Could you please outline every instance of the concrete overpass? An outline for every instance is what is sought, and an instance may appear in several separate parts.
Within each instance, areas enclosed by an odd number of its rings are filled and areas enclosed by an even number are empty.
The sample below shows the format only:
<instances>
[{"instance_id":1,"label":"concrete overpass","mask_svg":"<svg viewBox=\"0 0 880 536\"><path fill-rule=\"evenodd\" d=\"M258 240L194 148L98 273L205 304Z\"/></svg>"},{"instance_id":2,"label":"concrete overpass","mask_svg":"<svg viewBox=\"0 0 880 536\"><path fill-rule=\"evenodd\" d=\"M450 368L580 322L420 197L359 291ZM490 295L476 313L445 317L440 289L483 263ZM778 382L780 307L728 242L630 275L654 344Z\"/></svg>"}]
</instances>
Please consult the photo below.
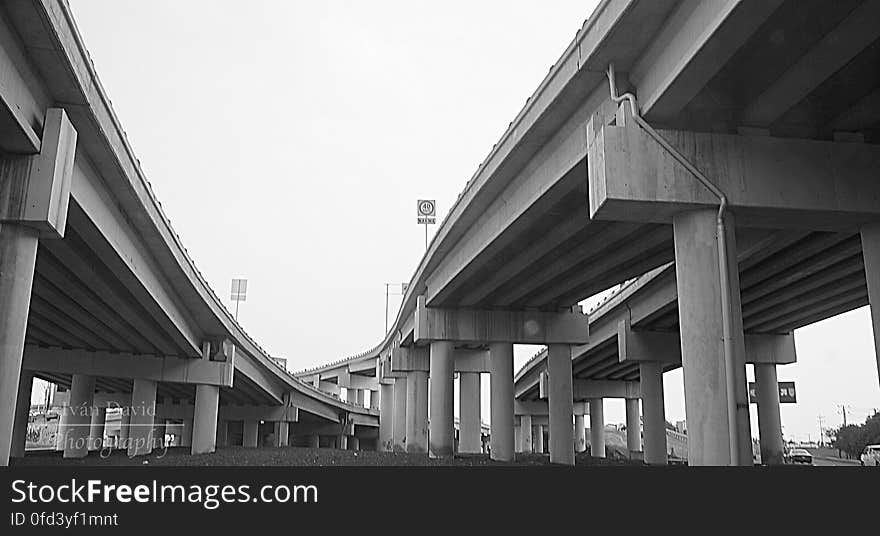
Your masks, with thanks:
<instances>
[{"instance_id":1,"label":"concrete overpass","mask_svg":"<svg viewBox=\"0 0 880 536\"><path fill-rule=\"evenodd\" d=\"M639 382L646 415L660 411L662 393L645 393L667 367L684 367L690 465L751 464L745 364L759 354L766 386L792 329L880 300L880 192L878 184L880 105L876 67L880 50L880 2L757 1L609 0L600 3L460 194L411 279L394 326L370 356L379 362L378 377L393 395L392 444L436 456L450 455L451 383L457 352L488 351L492 390L492 457L507 461L514 455L513 343L544 344L551 462L573 463L573 399L581 381ZM616 349L620 318L611 313L606 324L588 322L576 304L593 295L657 269L655 276L637 279L646 308L624 327L625 342L641 344L639 357L622 359ZM431 383L430 445L428 441L427 385ZM875 337L880 335L880 313L874 311ZM535 378L528 389L519 395L534 396Z\"/></svg>"},{"instance_id":2,"label":"concrete overpass","mask_svg":"<svg viewBox=\"0 0 880 536\"><path fill-rule=\"evenodd\" d=\"M32 378L50 380L69 390L70 407L63 422L67 437L62 446L65 458L86 456L89 435L103 417L101 406L112 402L131 410L123 422L132 455L149 453L154 443L153 431L169 419L183 423L193 453L213 452L218 439L223 443L228 422L241 423L244 445L256 445L261 420L274 427L277 444L324 435L346 437L376 437L378 411L349 404L299 380L282 368L235 322L195 266L156 199L99 80L65 0L11 0L0 7L0 303L0 461L23 453Z\"/></svg>"},{"instance_id":3,"label":"concrete overpass","mask_svg":"<svg viewBox=\"0 0 880 536\"><path fill-rule=\"evenodd\" d=\"M590 409L579 402L613 395L633 399L636 380L647 424L663 408L655 386L664 368L683 366L691 465L750 464L745 362L776 366L790 330L880 300L880 193L875 171L880 163L877 61L880 53L877 0L828 2L785 0L606 0L600 3L460 194L414 273L392 329L374 350L345 362L288 378L234 323L198 275L149 190L78 39L65 3L16 0L3 5L5 62L3 138L5 203L0 232L0 308L8 319L2 328L2 396L13 399L22 364L27 371L31 346L39 349L42 368L63 352L163 357L159 370L132 380L133 404L151 400L158 383L191 384L174 394L194 401L194 429L217 419L199 417L221 402L279 407L310 406L321 432L332 420L375 419L377 411L342 402L331 393L348 382L353 392L378 386L380 397L379 446L448 457L454 450L452 383L456 371L466 377L461 433L469 439L479 427L479 372L491 375L491 456L500 461L514 458L516 411L545 404L551 462L574 463L576 416ZM586 315L576 305L592 295L635 278L643 316ZM547 345L543 401L539 366L537 388L520 376L515 390L512 349L518 343ZM71 374L72 399L90 403L91 381L108 362L87 368L88 355L75 370L42 370L42 374Z\"/></svg>"}]
</instances>

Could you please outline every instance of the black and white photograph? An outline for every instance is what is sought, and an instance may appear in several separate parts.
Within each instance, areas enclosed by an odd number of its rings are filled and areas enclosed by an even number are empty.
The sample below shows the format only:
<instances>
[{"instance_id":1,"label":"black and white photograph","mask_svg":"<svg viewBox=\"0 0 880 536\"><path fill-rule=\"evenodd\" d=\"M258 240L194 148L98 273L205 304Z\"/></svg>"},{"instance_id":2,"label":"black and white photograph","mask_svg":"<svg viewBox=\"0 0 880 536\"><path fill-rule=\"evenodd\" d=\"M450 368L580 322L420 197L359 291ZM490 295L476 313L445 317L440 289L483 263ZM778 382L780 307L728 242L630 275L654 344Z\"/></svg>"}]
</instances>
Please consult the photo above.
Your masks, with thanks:
<instances>
[{"instance_id":1,"label":"black and white photograph","mask_svg":"<svg viewBox=\"0 0 880 536\"><path fill-rule=\"evenodd\" d=\"M249 0L0 0L0 462L5 496L1 533L253 526L255 520L320 517L342 530L415 531L392 522L400 510L426 522L453 508L462 514L495 504L514 522L528 500L536 508L616 505L624 517L631 492L692 506L709 483L751 505L784 497L805 510L835 489L877 505L880 477L880 0ZM371 512L372 525L353 523L354 512Z\"/></svg>"}]
</instances>

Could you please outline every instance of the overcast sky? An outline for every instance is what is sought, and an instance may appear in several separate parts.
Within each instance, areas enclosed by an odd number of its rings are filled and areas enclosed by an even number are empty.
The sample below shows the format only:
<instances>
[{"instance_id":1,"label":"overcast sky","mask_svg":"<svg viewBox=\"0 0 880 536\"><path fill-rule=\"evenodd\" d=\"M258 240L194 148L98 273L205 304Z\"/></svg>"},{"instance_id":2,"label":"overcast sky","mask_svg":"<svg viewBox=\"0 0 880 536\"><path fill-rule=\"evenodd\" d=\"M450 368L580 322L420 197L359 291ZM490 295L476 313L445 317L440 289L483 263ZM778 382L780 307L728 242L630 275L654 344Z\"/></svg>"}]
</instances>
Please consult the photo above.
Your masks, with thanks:
<instances>
[{"instance_id":1,"label":"overcast sky","mask_svg":"<svg viewBox=\"0 0 880 536\"><path fill-rule=\"evenodd\" d=\"M248 298L239 312L242 325L271 355L287 357L291 369L298 370L362 352L378 343L384 334L385 284L408 282L424 250L424 229L415 223L416 198L437 199L439 220L598 2L594 0L513 1L290 1L70 0L76 20L106 90L162 206L201 272L228 305L231 277L249 278ZM795 333L800 362L779 369L779 380L796 380L799 404L782 408L783 424L787 436L817 438L820 413L831 427L840 424L839 404L849 404L850 420L863 420L880 399L868 309L864 308ZM680 371L665 375L667 418L672 421L685 419ZM606 421L623 422L623 402L607 401ZM536 348L517 348L517 369ZM401 298L391 295L392 319ZM484 420L488 419L488 396L484 396ZM753 409L753 435L758 433Z\"/></svg>"}]
</instances>

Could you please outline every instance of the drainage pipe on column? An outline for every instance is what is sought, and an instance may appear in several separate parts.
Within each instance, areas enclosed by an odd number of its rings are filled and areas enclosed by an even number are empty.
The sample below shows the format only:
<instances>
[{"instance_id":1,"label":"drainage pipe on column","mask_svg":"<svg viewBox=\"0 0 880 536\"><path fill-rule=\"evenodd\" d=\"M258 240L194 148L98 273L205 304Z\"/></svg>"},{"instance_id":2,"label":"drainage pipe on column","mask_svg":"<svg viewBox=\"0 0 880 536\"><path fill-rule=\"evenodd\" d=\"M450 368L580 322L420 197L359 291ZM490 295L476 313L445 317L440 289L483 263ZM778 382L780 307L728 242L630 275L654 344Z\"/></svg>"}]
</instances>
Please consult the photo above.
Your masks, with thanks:
<instances>
[{"instance_id":1,"label":"drainage pipe on column","mask_svg":"<svg viewBox=\"0 0 880 536\"><path fill-rule=\"evenodd\" d=\"M716 235L721 293L723 351L726 375L728 424L731 466L739 465L739 455L736 416L737 411L736 400L736 382L733 340L733 315L731 311L726 235L724 215L728 202L727 196L650 125L640 116L635 95L628 92L618 96L616 87L614 66L612 62L608 68L607 75L609 82L611 98L616 104L626 100L630 105L632 116L636 123L677 161L683 166L705 187L720 200L716 221Z\"/></svg>"}]
</instances>

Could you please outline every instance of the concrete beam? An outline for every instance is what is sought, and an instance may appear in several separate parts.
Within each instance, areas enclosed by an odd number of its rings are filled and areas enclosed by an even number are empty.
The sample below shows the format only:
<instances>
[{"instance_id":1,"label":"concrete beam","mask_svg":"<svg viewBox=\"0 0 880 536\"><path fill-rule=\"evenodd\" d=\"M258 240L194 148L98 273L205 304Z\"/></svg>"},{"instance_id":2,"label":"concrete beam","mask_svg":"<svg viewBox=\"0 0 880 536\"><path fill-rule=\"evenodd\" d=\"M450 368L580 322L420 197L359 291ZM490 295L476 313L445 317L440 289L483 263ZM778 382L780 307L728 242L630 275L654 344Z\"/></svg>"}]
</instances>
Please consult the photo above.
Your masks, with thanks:
<instances>
[{"instance_id":1,"label":"concrete beam","mask_svg":"<svg viewBox=\"0 0 880 536\"><path fill-rule=\"evenodd\" d=\"M546 398L539 400L533 400L527 401L515 400L514 405L514 414L516 417L525 416L544 416L549 415L548 403ZM589 409L588 403L583 401L573 402L573 415L589 415Z\"/></svg>"},{"instance_id":2,"label":"concrete beam","mask_svg":"<svg viewBox=\"0 0 880 536\"><path fill-rule=\"evenodd\" d=\"M618 323L618 353L620 362L640 363L645 362L657 362L681 365L681 353L680 334L676 332L635 331L630 328L628 320L623 320ZM787 334L744 334L746 364L775 364L780 365L796 363L797 359L793 333Z\"/></svg>"},{"instance_id":3,"label":"concrete beam","mask_svg":"<svg viewBox=\"0 0 880 536\"><path fill-rule=\"evenodd\" d=\"M741 119L743 124L757 126L769 126L786 112L809 95L814 90L880 37L880 26L876 22L880 17L880 4L873 2L865 2L852 10L848 16L829 32L793 65L789 68L745 109Z\"/></svg>"},{"instance_id":4,"label":"concrete beam","mask_svg":"<svg viewBox=\"0 0 880 536\"><path fill-rule=\"evenodd\" d=\"M419 296L415 313L414 341L418 342L441 341L452 341L460 343L491 343L550 344L583 344L589 341L589 317L581 311L557 312L498 311L432 308L426 308L424 296Z\"/></svg>"},{"instance_id":5,"label":"concrete beam","mask_svg":"<svg viewBox=\"0 0 880 536\"><path fill-rule=\"evenodd\" d=\"M42 237L57 238L64 237L67 220L77 138L77 133L63 108L49 108L46 112L40 152L35 155L0 159L0 222L24 225L36 229Z\"/></svg>"},{"instance_id":6,"label":"concrete beam","mask_svg":"<svg viewBox=\"0 0 880 536\"><path fill-rule=\"evenodd\" d=\"M369 377L356 374L352 374L347 370L340 371L338 378L338 386L353 389L376 390L378 389L378 380L374 377Z\"/></svg>"},{"instance_id":7,"label":"concrete beam","mask_svg":"<svg viewBox=\"0 0 880 536\"><path fill-rule=\"evenodd\" d=\"M220 362L203 359L164 357L103 352L91 352L83 350L65 350L26 345L22 367L28 370L69 374L81 374L133 379L144 379L161 382L200 384L232 387L233 383L234 366L232 361Z\"/></svg>"},{"instance_id":8,"label":"concrete beam","mask_svg":"<svg viewBox=\"0 0 880 536\"><path fill-rule=\"evenodd\" d=\"M639 382L630 381L596 380L573 379L573 400L583 400L603 398L620 398L629 399L640 398L640 391ZM548 397L549 391L549 378L546 372L540 375L539 394L540 398L544 399Z\"/></svg>"},{"instance_id":9,"label":"concrete beam","mask_svg":"<svg viewBox=\"0 0 880 536\"><path fill-rule=\"evenodd\" d=\"M880 184L876 179L876 170L880 165L880 146L867 144L671 131L660 131L661 135L728 195L730 206L740 225L771 228L789 227L813 230L840 231L880 218ZM638 126L617 127L605 126L591 142L589 163L590 217L601 220L671 223L673 215L685 211L717 207L718 200L664 149Z\"/></svg>"},{"instance_id":10,"label":"concrete beam","mask_svg":"<svg viewBox=\"0 0 880 536\"><path fill-rule=\"evenodd\" d=\"M737 0L718 0L707 2L689 1L680 3L664 24L662 29L631 70L629 77L635 87L642 113L651 119L661 121L671 119L686 106L783 1L781 0L764 0L760 2Z\"/></svg>"}]
</instances>

